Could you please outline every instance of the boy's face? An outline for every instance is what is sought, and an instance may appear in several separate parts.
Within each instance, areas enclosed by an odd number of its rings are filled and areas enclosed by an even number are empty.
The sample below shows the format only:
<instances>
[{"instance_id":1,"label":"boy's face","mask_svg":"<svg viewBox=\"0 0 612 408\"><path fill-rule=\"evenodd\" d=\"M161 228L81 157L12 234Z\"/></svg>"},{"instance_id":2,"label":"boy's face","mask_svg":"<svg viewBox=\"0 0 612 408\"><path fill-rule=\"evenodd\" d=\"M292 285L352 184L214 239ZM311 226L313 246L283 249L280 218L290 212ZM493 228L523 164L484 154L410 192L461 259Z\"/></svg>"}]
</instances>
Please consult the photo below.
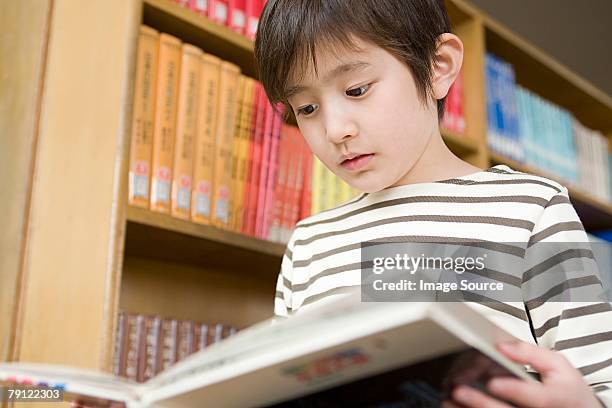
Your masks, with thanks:
<instances>
[{"instance_id":1,"label":"boy's face","mask_svg":"<svg viewBox=\"0 0 612 408\"><path fill-rule=\"evenodd\" d=\"M424 105L419 97L412 74L406 65L384 49L356 37L355 43L361 48L360 52L345 50L335 54L321 47L317 47L317 77L311 65L306 70L299 84L295 82L295 74L290 77L289 88L297 91L287 98L296 116L298 125L314 154L333 172L354 187L365 192L372 192L400 184L424 152L431 135L438 130L436 103L432 98ZM353 64L346 69L337 69L344 64Z\"/></svg>"}]
</instances>

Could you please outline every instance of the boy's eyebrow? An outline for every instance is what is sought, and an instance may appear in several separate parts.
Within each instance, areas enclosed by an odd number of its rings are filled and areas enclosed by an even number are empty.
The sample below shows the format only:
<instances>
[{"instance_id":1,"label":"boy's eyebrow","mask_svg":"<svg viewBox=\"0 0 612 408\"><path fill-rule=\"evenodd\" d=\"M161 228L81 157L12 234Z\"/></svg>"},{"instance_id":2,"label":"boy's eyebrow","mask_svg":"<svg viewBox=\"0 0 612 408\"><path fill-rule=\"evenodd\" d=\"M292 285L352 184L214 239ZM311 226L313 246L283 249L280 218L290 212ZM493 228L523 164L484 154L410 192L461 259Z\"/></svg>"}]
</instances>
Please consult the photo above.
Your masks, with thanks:
<instances>
[{"instance_id":1,"label":"boy's eyebrow","mask_svg":"<svg viewBox=\"0 0 612 408\"><path fill-rule=\"evenodd\" d=\"M360 70L372 66L370 63L363 61L354 61L352 62L340 64L333 69L328 72L323 78L322 82L325 83L338 76L346 73ZM287 99L308 89L308 86L297 84L287 88L285 95Z\"/></svg>"}]
</instances>

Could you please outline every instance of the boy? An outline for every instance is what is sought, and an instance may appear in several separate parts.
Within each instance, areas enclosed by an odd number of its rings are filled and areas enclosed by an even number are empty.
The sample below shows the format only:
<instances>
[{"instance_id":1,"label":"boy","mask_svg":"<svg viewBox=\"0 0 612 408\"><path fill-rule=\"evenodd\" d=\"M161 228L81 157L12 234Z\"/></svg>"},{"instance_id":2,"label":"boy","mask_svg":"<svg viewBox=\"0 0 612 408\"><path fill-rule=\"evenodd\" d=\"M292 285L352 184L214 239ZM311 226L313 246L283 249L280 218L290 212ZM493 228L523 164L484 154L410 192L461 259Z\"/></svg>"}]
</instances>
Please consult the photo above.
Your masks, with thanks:
<instances>
[{"instance_id":1,"label":"boy","mask_svg":"<svg viewBox=\"0 0 612 408\"><path fill-rule=\"evenodd\" d=\"M518 172L502 165L483 170L461 160L446 147L440 135L439 121L443 114L444 98L462 66L463 44L450 30L449 18L440 0L268 0L261 18L255 44L255 56L261 80L272 103L281 102L296 116L297 124L314 154L335 174L365 193L348 203L298 222L284 256L276 290L275 315L288 316L340 295L350 286L360 285L360 243L373 240L447 242L487 241L522 242L525 258L537 242L585 242L589 240L569 200L567 189L552 180ZM501 353L540 372L542 383L534 385L508 379L495 379L487 384L490 396L466 386L455 387L450 405L506 407L504 399L520 406L547 407L581 407L612 406L612 310L609 303L596 301L579 303L549 301L552 296L548 291L536 300L477 305L483 314L525 342L499 346ZM506 271L497 271L498 278L524 291L546 265L541 264L525 272L516 283ZM568 286L598 286L601 282L583 277ZM568 256L592 263L592 257L581 252Z\"/></svg>"}]
</instances>

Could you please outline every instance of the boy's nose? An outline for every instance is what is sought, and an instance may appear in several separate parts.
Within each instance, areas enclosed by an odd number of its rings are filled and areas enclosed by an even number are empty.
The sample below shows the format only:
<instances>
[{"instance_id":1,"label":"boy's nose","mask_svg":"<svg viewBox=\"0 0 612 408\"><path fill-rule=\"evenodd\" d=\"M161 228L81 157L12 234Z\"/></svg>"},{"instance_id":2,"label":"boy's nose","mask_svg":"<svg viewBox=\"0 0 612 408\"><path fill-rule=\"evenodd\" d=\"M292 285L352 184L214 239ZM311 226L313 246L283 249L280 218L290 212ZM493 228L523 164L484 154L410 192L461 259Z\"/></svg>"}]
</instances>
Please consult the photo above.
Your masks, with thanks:
<instances>
[{"instance_id":1,"label":"boy's nose","mask_svg":"<svg viewBox=\"0 0 612 408\"><path fill-rule=\"evenodd\" d=\"M342 118L336 117L329 120L326 127L326 131L327 137L329 141L335 144L340 144L344 142L357 136L358 128L354 121L346 118Z\"/></svg>"}]
</instances>

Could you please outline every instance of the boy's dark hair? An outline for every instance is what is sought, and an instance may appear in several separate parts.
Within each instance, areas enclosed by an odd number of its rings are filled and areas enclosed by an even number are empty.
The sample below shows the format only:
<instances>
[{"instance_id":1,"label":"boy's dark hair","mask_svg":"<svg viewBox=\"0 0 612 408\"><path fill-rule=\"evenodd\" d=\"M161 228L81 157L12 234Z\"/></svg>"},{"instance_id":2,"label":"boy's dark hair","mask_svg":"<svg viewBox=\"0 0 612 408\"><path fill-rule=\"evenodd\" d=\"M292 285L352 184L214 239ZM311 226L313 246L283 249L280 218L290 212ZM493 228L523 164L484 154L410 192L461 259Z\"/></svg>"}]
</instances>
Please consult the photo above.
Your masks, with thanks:
<instances>
[{"instance_id":1,"label":"boy's dark hair","mask_svg":"<svg viewBox=\"0 0 612 408\"><path fill-rule=\"evenodd\" d=\"M315 45L328 47L333 52L342 48L357 50L351 39L351 34L377 45L404 61L413 74L418 94L423 103L431 93L432 64L436 49L438 36L451 31L449 19L442 0L268 0L260 19L255 42L255 61L260 80L272 104L284 103L287 113L292 113L285 95L289 76L295 67L307 67L310 58L316 73ZM437 101L438 117L440 121L444 112L444 98ZM298 79L303 75L302 69L295 72Z\"/></svg>"}]
</instances>

